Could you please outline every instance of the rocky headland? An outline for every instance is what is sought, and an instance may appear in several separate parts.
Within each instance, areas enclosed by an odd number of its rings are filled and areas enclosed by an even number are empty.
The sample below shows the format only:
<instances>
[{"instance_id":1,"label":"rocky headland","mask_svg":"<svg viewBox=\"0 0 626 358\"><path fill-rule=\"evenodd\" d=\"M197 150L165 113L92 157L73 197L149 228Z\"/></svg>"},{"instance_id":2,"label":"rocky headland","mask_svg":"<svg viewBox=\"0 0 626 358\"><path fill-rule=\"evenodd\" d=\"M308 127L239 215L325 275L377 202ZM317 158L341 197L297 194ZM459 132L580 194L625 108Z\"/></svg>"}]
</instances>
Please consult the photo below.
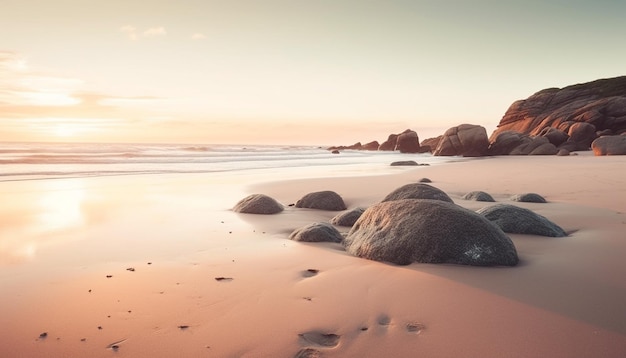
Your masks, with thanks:
<instances>
[{"instance_id":1,"label":"rocky headland","mask_svg":"<svg viewBox=\"0 0 626 358\"><path fill-rule=\"evenodd\" d=\"M373 141L363 145L360 142L350 146L340 146L328 148L336 153L346 149L399 151L405 153L421 153L430 152L438 156L463 156L467 157L501 155L568 155L574 151L585 151L593 149L595 155L622 155L626 153L626 75L558 88L544 89L526 98L512 103L500 121L495 131L489 137L484 127L471 124L462 124L448 129L443 135L420 142L416 131L408 129L398 134L390 134L384 143Z\"/></svg>"}]
</instances>

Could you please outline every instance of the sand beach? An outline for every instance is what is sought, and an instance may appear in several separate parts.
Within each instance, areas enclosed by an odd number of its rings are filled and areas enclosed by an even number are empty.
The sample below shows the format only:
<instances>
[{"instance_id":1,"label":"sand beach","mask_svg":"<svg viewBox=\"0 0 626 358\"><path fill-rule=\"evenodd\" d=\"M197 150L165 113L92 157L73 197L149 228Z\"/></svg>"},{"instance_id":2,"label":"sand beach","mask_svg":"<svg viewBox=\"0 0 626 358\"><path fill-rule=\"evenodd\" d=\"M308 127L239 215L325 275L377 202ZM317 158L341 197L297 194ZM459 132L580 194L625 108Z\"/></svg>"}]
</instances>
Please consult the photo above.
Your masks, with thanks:
<instances>
[{"instance_id":1,"label":"sand beach","mask_svg":"<svg viewBox=\"0 0 626 358\"><path fill-rule=\"evenodd\" d=\"M221 183L207 182L207 174L150 175L1 182L0 271L0 357L533 357L618 357L626 354L626 259L626 181L624 156L594 157L589 151L568 157L492 157L467 159L426 167L389 169L369 175L335 176L332 167L295 179L269 172L241 177L222 176ZM561 226L569 236L555 238L510 233L521 263L513 267L472 267L463 265L414 263L406 267L349 256L338 243L298 243L287 239L291 231L310 222L327 221L338 213L287 206L311 191L332 190L341 195L349 209L373 205L395 188L425 177L432 179L432 185L446 192L458 205L474 210L491 204L460 199L472 189L490 193L497 202L511 203L510 196L531 191L543 195L549 203L514 203L541 214ZM240 199L253 192L272 196L287 207L277 215L236 214L229 209Z\"/></svg>"}]
</instances>

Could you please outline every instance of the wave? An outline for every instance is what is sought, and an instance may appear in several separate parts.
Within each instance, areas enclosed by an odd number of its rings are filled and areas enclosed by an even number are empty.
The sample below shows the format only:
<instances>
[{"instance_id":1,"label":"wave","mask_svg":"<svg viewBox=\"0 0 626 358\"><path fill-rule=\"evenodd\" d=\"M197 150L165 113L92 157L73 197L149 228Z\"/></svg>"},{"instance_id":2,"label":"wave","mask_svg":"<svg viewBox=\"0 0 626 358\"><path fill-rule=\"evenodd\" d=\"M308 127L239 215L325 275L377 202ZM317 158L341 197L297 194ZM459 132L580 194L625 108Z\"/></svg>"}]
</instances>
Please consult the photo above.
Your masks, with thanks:
<instances>
[{"instance_id":1,"label":"wave","mask_svg":"<svg viewBox=\"0 0 626 358\"><path fill-rule=\"evenodd\" d=\"M309 146L280 146L256 145L252 146L222 145L137 144L16 143L0 143L0 181L68 177L83 177L117 175L129 175L185 173L203 173L265 169L291 167L308 167L326 165L361 165L381 163L389 164L391 161L407 159L407 155L394 152L343 151L340 156L332 154L324 148ZM420 155L412 154L411 158L428 162L439 161L428 155Z\"/></svg>"}]
</instances>

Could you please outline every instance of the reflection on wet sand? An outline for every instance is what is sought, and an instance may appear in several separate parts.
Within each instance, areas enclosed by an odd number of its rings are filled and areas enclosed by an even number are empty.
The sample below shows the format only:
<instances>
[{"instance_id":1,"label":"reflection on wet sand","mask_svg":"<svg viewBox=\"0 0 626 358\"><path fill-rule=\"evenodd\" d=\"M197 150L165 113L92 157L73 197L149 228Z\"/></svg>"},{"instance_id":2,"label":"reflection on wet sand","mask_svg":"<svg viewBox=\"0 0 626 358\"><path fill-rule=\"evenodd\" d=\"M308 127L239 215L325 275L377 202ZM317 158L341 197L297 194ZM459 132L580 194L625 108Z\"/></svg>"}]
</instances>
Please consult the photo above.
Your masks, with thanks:
<instances>
[{"instance_id":1,"label":"reflection on wet sand","mask_svg":"<svg viewBox=\"0 0 626 358\"><path fill-rule=\"evenodd\" d=\"M81 228L85 221L82 209L85 197L84 179L63 179L61 180L40 180L27 183L22 182L14 183L3 183L2 193L4 204L0 208L0 214L4 219L0 224L0 264L15 263L34 258L39 247L64 239L62 234Z\"/></svg>"}]
</instances>

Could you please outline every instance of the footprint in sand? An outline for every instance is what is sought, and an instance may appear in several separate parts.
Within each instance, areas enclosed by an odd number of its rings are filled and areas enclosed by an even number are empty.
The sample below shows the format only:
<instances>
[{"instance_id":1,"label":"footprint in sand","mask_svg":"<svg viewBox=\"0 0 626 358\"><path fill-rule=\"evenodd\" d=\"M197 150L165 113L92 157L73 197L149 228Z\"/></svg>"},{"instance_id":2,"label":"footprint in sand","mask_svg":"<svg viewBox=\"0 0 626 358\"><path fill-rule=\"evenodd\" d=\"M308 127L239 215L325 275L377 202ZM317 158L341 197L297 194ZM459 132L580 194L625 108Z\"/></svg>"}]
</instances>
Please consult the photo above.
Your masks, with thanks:
<instances>
[{"instance_id":1,"label":"footprint in sand","mask_svg":"<svg viewBox=\"0 0 626 358\"><path fill-rule=\"evenodd\" d=\"M323 347L330 347L328 348L336 347L339 343L341 337L342 336L330 333L324 333L317 331L308 332L299 334L300 340L302 345L308 345L310 344Z\"/></svg>"},{"instance_id":2,"label":"footprint in sand","mask_svg":"<svg viewBox=\"0 0 626 358\"><path fill-rule=\"evenodd\" d=\"M302 270L301 275L302 277L307 278L315 276L319 273L319 270L315 269L308 269L303 271Z\"/></svg>"},{"instance_id":3,"label":"footprint in sand","mask_svg":"<svg viewBox=\"0 0 626 358\"><path fill-rule=\"evenodd\" d=\"M384 314L378 317L377 321L379 325L387 327L391 324L391 318L388 316Z\"/></svg>"},{"instance_id":4,"label":"footprint in sand","mask_svg":"<svg viewBox=\"0 0 626 358\"><path fill-rule=\"evenodd\" d=\"M419 334L426 328L426 326L422 324L414 322L411 322L406 324L406 331L410 333Z\"/></svg>"},{"instance_id":5,"label":"footprint in sand","mask_svg":"<svg viewBox=\"0 0 626 358\"><path fill-rule=\"evenodd\" d=\"M311 348L304 348L306 349L302 349L293 357L296 358L320 358L322 357L322 353L318 350Z\"/></svg>"}]
</instances>

